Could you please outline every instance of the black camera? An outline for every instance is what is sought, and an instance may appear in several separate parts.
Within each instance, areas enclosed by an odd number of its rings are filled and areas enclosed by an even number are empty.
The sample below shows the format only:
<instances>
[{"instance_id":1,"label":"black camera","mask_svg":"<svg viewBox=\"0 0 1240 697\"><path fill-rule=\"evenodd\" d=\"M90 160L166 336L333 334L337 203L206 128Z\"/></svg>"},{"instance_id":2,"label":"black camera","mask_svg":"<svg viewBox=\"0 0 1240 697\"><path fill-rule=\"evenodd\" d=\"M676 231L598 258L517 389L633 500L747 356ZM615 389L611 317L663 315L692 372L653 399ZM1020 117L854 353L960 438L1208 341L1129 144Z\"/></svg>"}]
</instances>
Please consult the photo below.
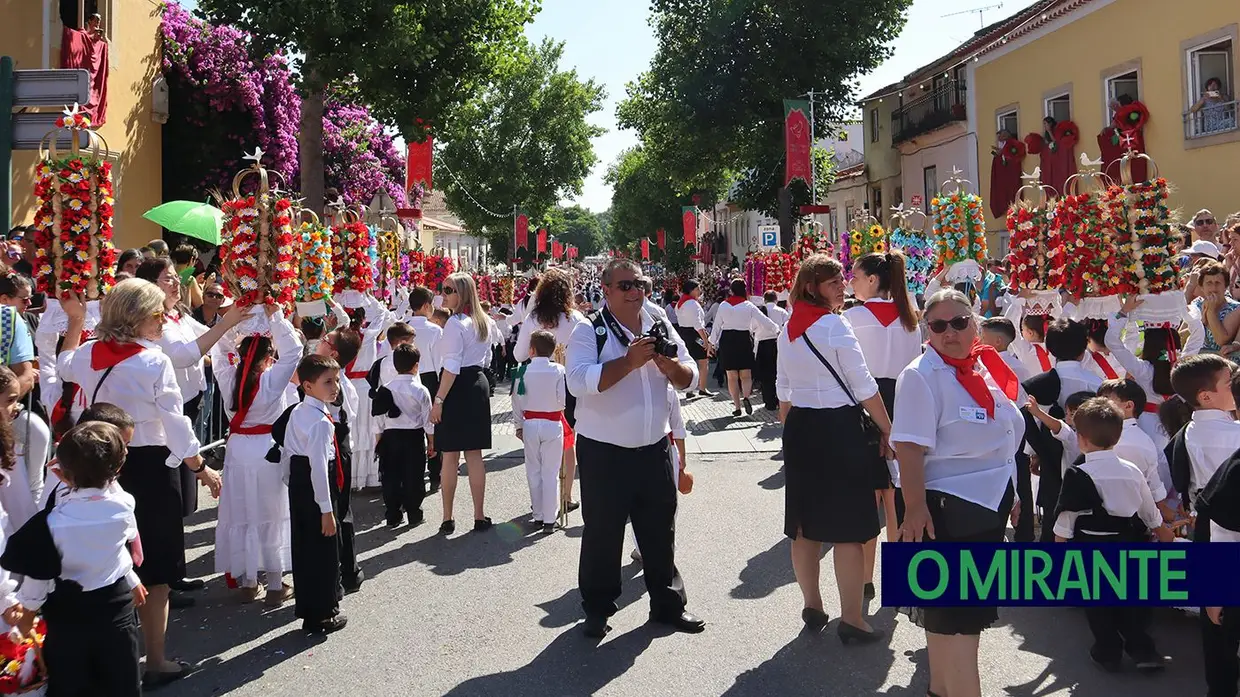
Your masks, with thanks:
<instances>
[{"instance_id":1,"label":"black camera","mask_svg":"<svg viewBox=\"0 0 1240 697\"><path fill-rule=\"evenodd\" d=\"M666 325L660 321L656 321L646 336L654 340L654 349L656 353L665 357L675 359L678 355L678 347L676 343L668 339L668 331Z\"/></svg>"}]
</instances>

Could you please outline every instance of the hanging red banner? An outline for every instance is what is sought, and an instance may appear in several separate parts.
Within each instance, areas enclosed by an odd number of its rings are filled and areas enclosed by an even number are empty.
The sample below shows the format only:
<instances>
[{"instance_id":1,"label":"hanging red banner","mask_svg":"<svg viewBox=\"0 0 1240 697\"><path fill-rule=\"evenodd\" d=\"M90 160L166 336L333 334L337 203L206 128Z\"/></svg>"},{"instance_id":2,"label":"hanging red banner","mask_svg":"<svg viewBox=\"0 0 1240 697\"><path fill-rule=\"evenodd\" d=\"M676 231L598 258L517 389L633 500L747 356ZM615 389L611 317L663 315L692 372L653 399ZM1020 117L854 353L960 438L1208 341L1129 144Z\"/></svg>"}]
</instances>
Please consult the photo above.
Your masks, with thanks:
<instances>
[{"instance_id":1,"label":"hanging red banner","mask_svg":"<svg viewBox=\"0 0 1240 697\"><path fill-rule=\"evenodd\" d=\"M656 230L657 247L661 250L665 249L665 230L661 228Z\"/></svg>"},{"instance_id":2,"label":"hanging red banner","mask_svg":"<svg viewBox=\"0 0 1240 697\"><path fill-rule=\"evenodd\" d=\"M693 206L684 206L682 209L682 225L683 235L686 246L697 245L697 209Z\"/></svg>"},{"instance_id":3,"label":"hanging red banner","mask_svg":"<svg viewBox=\"0 0 1240 697\"><path fill-rule=\"evenodd\" d=\"M432 163L433 159L432 150L433 143L431 137L428 133L425 139L422 143L410 141L407 145L406 184L406 191L412 190L413 186L420 182L425 184L425 188L429 190L433 188L432 174L433 170Z\"/></svg>"},{"instance_id":4,"label":"hanging red banner","mask_svg":"<svg viewBox=\"0 0 1240 697\"><path fill-rule=\"evenodd\" d=\"M529 221L528 216L524 214L517 215L515 223L515 249L528 249L528 243Z\"/></svg>"},{"instance_id":5,"label":"hanging red banner","mask_svg":"<svg viewBox=\"0 0 1240 697\"><path fill-rule=\"evenodd\" d=\"M557 240L552 242L551 248L551 252L552 258L557 260L561 258L563 254L563 246L561 242Z\"/></svg>"},{"instance_id":6,"label":"hanging red banner","mask_svg":"<svg viewBox=\"0 0 1240 697\"><path fill-rule=\"evenodd\" d=\"M576 259L578 255L578 249L574 246L569 246L567 254L569 259Z\"/></svg>"},{"instance_id":7,"label":"hanging red banner","mask_svg":"<svg viewBox=\"0 0 1240 697\"><path fill-rule=\"evenodd\" d=\"M643 261L649 260L649 254L650 250L649 243L649 239L643 238L640 242L641 257Z\"/></svg>"},{"instance_id":8,"label":"hanging red banner","mask_svg":"<svg viewBox=\"0 0 1240 697\"><path fill-rule=\"evenodd\" d=\"M537 230L536 254L547 254L547 231L541 228Z\"/></svg>"},{"instance_id":9,"label":"hanging red banner","mask_svg":"<svg viewBox=\"0 0 1240 697\"><path fill-rule=\"evenodd\" d=\"M784 187L794 179L799 178L809 185L811 179L811 145L810 106L808 102L797 100L784 100L785 112L786 172Z\"/></svg>"}]
</instances>

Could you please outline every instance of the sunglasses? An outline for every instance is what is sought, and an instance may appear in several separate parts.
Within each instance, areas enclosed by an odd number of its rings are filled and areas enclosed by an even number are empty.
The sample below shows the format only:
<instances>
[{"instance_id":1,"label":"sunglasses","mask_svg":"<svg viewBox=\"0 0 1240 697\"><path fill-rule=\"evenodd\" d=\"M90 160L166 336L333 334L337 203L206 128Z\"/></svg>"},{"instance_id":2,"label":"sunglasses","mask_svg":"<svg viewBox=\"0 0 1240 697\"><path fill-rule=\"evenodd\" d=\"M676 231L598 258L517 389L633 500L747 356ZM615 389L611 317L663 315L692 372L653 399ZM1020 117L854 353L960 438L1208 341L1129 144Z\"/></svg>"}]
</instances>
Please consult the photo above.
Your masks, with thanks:
<instances>
[{"instance_id":1,"label":"sunglasses","mask_svg":"<svg viewBox=\"0 0 1240 697\"><path fill-rule=\"evenodd\" d=\"M931 332L935 334L943 334L949 327L956 331L964 331L970 324L973 318L969 315L962 315L948 320L932 320L927 323Z\"/></svg>"},{"instance_id":2,"label":"sunglasses","mask_svg":"<svg viewBox=\"0 0 1240 697\"><path fill-rule=\"evenodd\" d=\"M451 295L455 293L454 288L449 286L445 286L441 288L441 294L445 296Z\"/></svg>"},{"instance_id":3,"label":"sunglasses","mask_svg":"<svg viewBox=\"0 0 1240 697\"><path fill-rule=\"evenodd\" d=\"M634 280L622 280L608 284L612 287L624 292L629 292L636 288L640 287L639 281Z\"/></svg>"},{"instance_id":4,"label":"sunglasses","mask_svg":"<svg viewBox=\"0 0 1240 697\"><path fill-rule=\"evenodd\" d=\"M213 292L207 292L203 294L205 298L221 300L224 298L224 294Z\"/></svg>"},{"instance_id":5,"label":"sunglasses","mask_svg":"<svg viewBox=\"0 0 1240 697\"><path fill-rule=\"evenodd\" d=\"M1212 218L1207 219L1199 219L1194 221L1194 225L1198 226L1211 225L1216 224L1216 219Z\"/></svg>"}]
</instances>

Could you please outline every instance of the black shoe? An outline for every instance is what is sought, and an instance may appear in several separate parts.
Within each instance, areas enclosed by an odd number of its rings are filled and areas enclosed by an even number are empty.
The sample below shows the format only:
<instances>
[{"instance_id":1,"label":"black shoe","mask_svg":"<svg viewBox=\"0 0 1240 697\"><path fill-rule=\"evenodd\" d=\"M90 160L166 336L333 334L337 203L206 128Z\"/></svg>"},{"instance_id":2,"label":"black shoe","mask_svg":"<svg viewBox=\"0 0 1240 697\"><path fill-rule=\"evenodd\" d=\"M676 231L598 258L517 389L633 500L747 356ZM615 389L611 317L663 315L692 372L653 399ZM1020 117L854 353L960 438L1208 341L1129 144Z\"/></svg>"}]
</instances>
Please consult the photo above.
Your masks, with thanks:
<instances>
[{"instance_id":1,"label":"black shoe","mask_svg":"<svg viewBox=\"0 0 1240 697\"><path fill-rule=\"evenodd\" d=\"M1147 655L1133 656L1132 658L1138 671L1149 673L1161 671L1166 668L1166 657L1154 653Z\"/></svg>"},{"instance_id":2,"label":"black shoe","mask_svg":"<svg viewBox=\"0 0 1240 697\"><path fill-rule=\"evenodd\" d=\"M884 638L885 634L881 629L874 629L867 631L842 621L838 625L838 635L840 640L843 644L847 645L853 642L864 644L874 643Z\"/></svg>"},{"instance_id":3,"label":"black shoe","mask_svg":"<svg viewBox=\"0 0 1240 697\"><path fill-rule=\"evenodd\" d=\"M1091 648L1089 654L1092 662L1104 670L1111 673L1119 672L1122 668L1122 664L1120 658L1112 658L1104 660L1099 658L1094 649Z\"/></svg>"},{"instance_id":4,"label":"black shoe","mask_svg":"<svg viewBox=\"0 0 1240 697\"><path fill-rule=\"evenodd\" d=\"M436 493L440 490L441 484L439 480L430 480L428 494L432 494Z\"/></svg>"},{"instance_id":5,"label":"black shoe","mask_svg":"<svg viewBox=\"0 0 1240 697\"><path fill-rule=\"evenodd\" d=\"M447 520L442 523L439 530L439 534L451 534L455 532L455 524L454 520Z\"/></svg>"},{"instance_id":6,"label":"black shoe","mask_svg":"<svg viewBox=\"0 0 1240 697\"><path fill-rule=\"evenodd\" d=\"M683 612L678 615L670 616L663 616L651 614L650 621L656 623L666 625L680 632L691 633L699 633L703 632L706 626L705 621L687 612Z\"/></svg>"},{"instance_id":7,"label":"black shoe","mask_svg":"<svg viewBox=\"0 0 1240 697\"><path fill-rule=\"evenodd\" d=\"M544 523L542 526L542 534L552 534L555 528L553 523Z\"/></svg>"},{"instance_id":8,"label":"black shoe","mask_svg":"<svg viewBox=\"0 0 1240 697\"><path fill-rule=\"evenodd\" d=\"M359 569L355 578L343 583L342 584L345 594L351 594L359 592L365 579L365 574Z\"/></svg>"},{"instance_id":9,"label":"black shoe","mask_svg":"<svg viewBox=\"0 0 1240 697\"><path fill-rule=\"evenodd\" d=\"M308 620L303 621L303 631L313 634L329 634L344 629L347 624L347 617L342 614L336 614L328 619L315 622Z\"/></svg>"},{"instance_id":10,"label":"black shoe","mask_svg":"<svg viewBox=\"0 0 1240 697\"><path fill-rule=\"evenodd\" d=\"M607 622L607 618L596 616L587 615L584 625L584 632L587 637L598 639L604 638L613 628Z\"/></svg>"},{"instance_id":11,"label":"black shoe","mask_svg":"<svg viewBox=\"0 0 1240 697\"><path fill-rule=\"evenodd\" d=\"M752 415L753 411L753 407L751 402L749 398L743 398L743 404L744 408L747 415Z\"/></svg>"},{"instance_id":12,"label":"black shoe","mask_svg":"<svg viewBox=\"0 0 1240 697\"><path fill-rule=\"evenodd\" d=\"M423 510L418 509L408 514L408 522L411 527L423 524L425 520L425 516Z\"/></svg>"},{"instance_id":13,"label":"black shoe","mask_svg":"<svg viewBox=\"0 0 1240 697\"><path fill-rule=\"evenodd\" d=\"M824 611L812 608L804 608L802 612L802 618L805 628L813 632L820 632L829 624L829 616Z\"/></svg>"},{"instance_id":14,"label":"black shoe","mask_svg":"<svg viewBox=\"0 0 1240 697\"><path fill-rule=\"evenodd\" d=\"M692 399L695 397L695 393L693 390L689 390L684 394L684 398L687 399Z\"/></svg>"},{"instance_id":15,"label":"black shoe","mask_svg":"<svg viewBox=\"0 0 1240 697\"><path fill-rule=\"evenodd\" d=\"M394 530L400 526L401 522L400 520L392 521L388 520L386 524L388 530Z\"/></svg>"},{"instance_id":16,"label":"black shoe","mask_svg":"<svg viewBox=\"0 0 1240 697\"><path fill-rule=\"evenodd\" d=\"M737 417L741 416L743 410L739 409L735 409L732 413L732 417Z\"/></svg>"},{"instance_id":17,"label":"black shoe","mask_svg":"<svg viewBox=\"0 0 1240 697\"><path fill-rule=\"evenodd\" d=\"M168 584L171 590L183 592L191 592L204 590L206 585L205 581L201 579L182 579Z\"/></svg>"},{"instance_id":18,"label":"black shoe","mask_svg":"<svg viewBox=\"0 0 1240 697\"><path fill-rule=\"evenodd\" d=\"M704 389L699 391L699 396L711 398L715 397L718 394Z\"/></svg>"},{"instance_id":19,"label":"black shoe","mask_svg":"<svg viewBox=\"0 0 1240 697\"><path fill-rule=\"evenodd\" d=\"M579 502L570 500L567 504L566 508L567 512L573 512L579 509L581 504Z\"/></svg>"},{"instance_id":20,"label":"black shoe","mask_svg":"<svg viewBox=\"0 0 1240 697\"><path fill-rule=\"evenodd\" d=\"M873 600L876 596L876 592L874 584L871 582L869 582L864 585L863 595L866 600Z\"/></svg>"},{"instance_id":21,"label":"black shoe","mask_svg":"<svg viewBox=\"0 0 1240 697\"><path fill-rule=\"evenodd\" d=\"M195 599L179 591L169 591L169 604L172 609L184 609L192 607L197 603Z\"/></svg>"},{"instance_id":22,"label":"black shoe","mask_svg":"<svg viewBox=\"0 0 1240 697\"><path fill-rule=\"evenodd\" d=\"M493 525L492 520L488 517L484 517L483 519L475 519L473 531L476 532L481 532L490 529Z\"/></svg>"},{"instance_id":23,"label":"black shoe","mask_svg":"<svg viewBox=\"0 0 1240 697\"><path fill-rule=\"evenodd\" d=\"M141 680L143 691L153 691L185 677L195 672L195 668L187 663L178 661L179 671L144 672Z\"/></svg>"}]
</instances>

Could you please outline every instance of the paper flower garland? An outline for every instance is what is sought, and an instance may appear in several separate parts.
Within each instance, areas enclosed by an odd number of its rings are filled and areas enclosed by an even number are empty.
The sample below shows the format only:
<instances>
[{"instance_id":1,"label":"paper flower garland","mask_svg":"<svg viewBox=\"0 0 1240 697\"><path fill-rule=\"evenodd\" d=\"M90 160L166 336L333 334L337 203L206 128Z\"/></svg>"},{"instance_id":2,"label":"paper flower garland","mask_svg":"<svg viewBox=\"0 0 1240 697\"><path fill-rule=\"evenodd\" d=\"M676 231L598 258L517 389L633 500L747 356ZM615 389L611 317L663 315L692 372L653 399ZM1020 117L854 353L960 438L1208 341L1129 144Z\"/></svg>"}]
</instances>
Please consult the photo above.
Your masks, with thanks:
<instances>
[{"instance_id":1,"label":"paper flower garland","mask_svg":"<svg viewBox=\"0 0 1240 697\"><path fill-rule=\"evenodd\" d=\"M970 259L983 264L987 257L987 247L981 198L975 194L964 192L938 194L931 202L934 234L936 246L936 265L947 267Z\"/></svg>"},{"instance_id":2,"label":"paper flower garland","mask_svg":"<svg viewBox=\"0 0 1240 697\"><path fill-rule=\"evenodd\" d=\"M304 302L322 300L331 294L334 285L332 263L332 256L329 231L318 223L303 222L300 227L302 239L302 251L300 281L298 292L298 300Z\"/></svg>"},{"instance_id":3,"label":"paper flower garland","mask_svg":"<svg viewBox=\"0 0 1240 697\"><path fill-rule=\"evenodd\" d=\"M256 151L253 165L234 176L233 198L220 203L225 216L220 252L221 274L232 297L242 305L272 304L290 307L294 301L300 273L298 258L301 243L292 226L292 201L269 187L268 173L261 165L261 151ZM250 174L257 176L259 182L256 193L245 196L240 195L241 183Z\"/></svg>"},{"instance_id":4,"label":"paper flower garland","mask_svg":"<svg viewBox=\"0 0 1240 697\"><path fill-rule=\"evenodd\" d=\"M514 303L514 279L510 276L506 276L499 279L498 285L499 287L499 302L504 305L510 305Z\"/></svg>"},{"instance_id":5,"label":"paper flower garland","mask_svg":"<svg viewBox=\"0 0 1240 697\"><path fill-rule=\"evenodd\" d=\"M357 219L356 215L350 211L343 214L350 219L332 226L332 264L334 276L334 293L338 294L350 290L364 293L370 291L374 282L370 251L370 232L368 227Z\"/></svg>"},{"instance_id":6,"label":"paper flower garland","mask_svg":"<svg viewBox=\"0 0 1240 697\"><path fill-rule=\"evenodd\" d=\"M1177 290L1179 286L1178 268L1173 258L1183 249L1184 239L1171 223L1171 215L1167 206L1170 190L1166 179L1161 177L1156 180L1136 183L1123 187L1121 217L1117 225L1129 244L1129 264L1126 270L1128 284L1142 294L1154 294ZM1116 192L1111 195L1118 197L1120 193Z\"/></svg>"},{"instance_id":7,"label":"paper flower garland","mask_svg":"<svg viewBox=\"0 0 1240 697\"><path fill-rule=\"evenodd\" d=\"M765 254L751 254L745 259L743 270L743 277L749 291L752 295L759 296L763 295L766 290L766 273Z\"/></svg>"},{"instance_id":8,"label":"paper flower garland","mask_svg":"<svg viewBox=\"0 0 1240 697\"><path fill-rule=\"evenodd\" d=\"M443 283L449 275L455 272L455 264L451 258L442 256L427 256L425 259L425 283L428 287L437 292L441 288Z\"/></svg>"},{"instance_id":9,"label":"paper flower garland","mask_svg":"<svg viewBox=\"0 0 1240 697\"><path fill-rule=\"evenodd\" d=\"M39 203L33 240L36 246L34 266L37 291L56 298L70 292L82 294L89 300L97 300L114 286L114 274L118 255L113 245L114 188L111 163L102 158L100 146L107 150L98 135L89 130L90 119L73 108L57 120L57 127L69 130L73 145L69 153L63 156L55 149L56 131L49 132L41 149L42 162L38 166L34 193ZM90 152L79 152L79 131L85 131L93 146Z\"/></svg>"},{"instance_id":10,"label":"paper flower garland","mask_svg":"<svg viewBox=\"0 0 1240 697\"><path fill-rule=\"evenodd\" d=\"M1057 200L1048 238L1051 253L1062 279L1058 286L1076 298L1103 297L1116 294L1123 290L1121 279L1122 264L1119 249L1121 241L1116 238L1112 212L1114 199L1103 191L1067 195Z\"/></svg>"},{"instance_id":11,"label":"paper flower garland","mask_svg":"<svg viewBox=\"0 0 1240 697\"><path fill-rule=\"evenodd\" d=\"M833 254L834 249L827 237L821 230L813 226L806 226L801 231L793 247L792 254L799 262L809 256L820 253Z\"/></svg>"},{"instance_id":12,"label":"paper flower garland","mask_svg":"<svg viewBox=\"0 0 1240 697\"><path fill-rule=\"evenodd\" d=\"M41 661L37 660L38 652L46 637L46 622L39 617L32 631L33 637L29 638L21 637L15 630L0 636L0 694L21 694L32 692L45 682L46 678Z\"/></svg>"},{"instance_id":13,"label":"paper flower garland","mask_svg":"<svg viewBox=\"0 0 1240 697\"><path fill-rule=\"evenodd\" d=\"M1006 260L1013 281L1018 288L1026 290L1046 290L1058 288L1063 280L1063 256L1051 253L1052 247L1049 241L1049 221L1048 210L1045 205L1033 205L1026 201L1019 201L1010 207L1006 219L1006 224L1010 237L1010 252Z\"/></svg>"},{"instance_id":14,"label":"paper flower garland","mask_svg":"<svg viewBox=\"0 0 1240 697\"><path fill-rule=\"evenodd\" d=\"M849 247L850 259L854 260L867 253L886 253L886 232L882 226L876 223L862 229L853 230L849 235Z\"/></svg>"},{"instance_id":15,"label":"paper flower garland","mask_svg":"<svg viewBox=\"0 0 1240 697\"><path fill-rule=\"evenodd\" d=\"M890 243L892 248L901 250L906 258L906 282L910 291L916 295L924 294L931 272L934 261L935 252L928 238L916 230L907 230L902 227L896 226L890 231Z\"/></svg>"}]
</instances>

